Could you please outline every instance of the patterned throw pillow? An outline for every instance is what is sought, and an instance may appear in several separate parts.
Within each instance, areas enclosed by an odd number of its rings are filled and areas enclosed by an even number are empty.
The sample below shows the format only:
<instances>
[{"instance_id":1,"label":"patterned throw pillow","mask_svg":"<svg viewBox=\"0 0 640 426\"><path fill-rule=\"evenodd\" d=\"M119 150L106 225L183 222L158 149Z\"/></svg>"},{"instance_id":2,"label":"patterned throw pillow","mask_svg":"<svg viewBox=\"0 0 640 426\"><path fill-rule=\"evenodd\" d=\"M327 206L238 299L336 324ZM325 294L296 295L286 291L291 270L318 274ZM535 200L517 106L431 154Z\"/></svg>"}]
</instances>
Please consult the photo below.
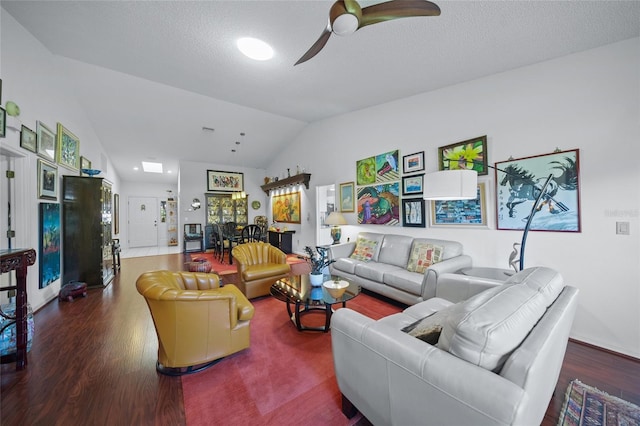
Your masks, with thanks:
<instances>
[{"instance_id":1,"label":"patterned throw pillow","mask_svg":"<svg viewBox=\"0 0 640 426\"><path fill-rule=\"evenodd\" d=\"M379 241L365 239L359 236L356 247L350 258L362 261L367 262L371 260L375 252L378 242Z\"/></svg>"},{"instance_id":2,"label":"patterned throw pillow","mask_svg":"<svg viewBox=\"0 0 640 426\"><path fill-rule=\"evenodd\" d=\"M426 269L432 265L441 261L443 255L444 249L443 247L427 243L415 243L412 250L407 266L407 270L411 272L424 273Z\"/></svg>"}]
</instances>

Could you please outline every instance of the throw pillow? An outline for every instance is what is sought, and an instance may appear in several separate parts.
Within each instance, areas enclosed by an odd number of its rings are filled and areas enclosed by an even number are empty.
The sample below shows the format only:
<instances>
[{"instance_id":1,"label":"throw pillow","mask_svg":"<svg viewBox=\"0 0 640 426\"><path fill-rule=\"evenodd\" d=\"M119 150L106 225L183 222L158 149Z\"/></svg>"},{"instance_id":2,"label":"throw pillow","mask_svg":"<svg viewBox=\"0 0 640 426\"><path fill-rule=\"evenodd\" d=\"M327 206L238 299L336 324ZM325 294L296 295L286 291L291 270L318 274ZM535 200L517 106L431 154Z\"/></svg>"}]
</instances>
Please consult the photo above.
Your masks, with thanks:
<instances>
[{"instance_id":1,"label":"throw pillow","mask_svg":"<svg viewBox=\"0 0 640 426\"><path fill-rule=\"evenodd\" d=\"M426 269L432 265L441 261L443 256L444 248L441 246L435 245L428 243L414 243L407 266L407 270L411 272L424 273Z\"/></svg>"},{"instance_id":2,"label":"throw pillow","mask_svg":"<svg viewBox=\"0 0 640 426\"><path fill-rule=\"evenodd\" d=\"M361 237L359 237L357 241L356 247L350 257L354 259L367 262L371 260L375 252L378 242L378 241L366 239Z\"/></svg>"},{"instance_id":3,"label":"throw pillow","mask_svg":"<svg viewBox=\"0 0 640 426\"><path fill-rule=\"evenodd\" d=\"M424 341L435 346L438 342L443 326L450 312L449 308L445 308L415 322L401 329L401 331L405 332L412 336Z\"/></svg>"}]
</instances>

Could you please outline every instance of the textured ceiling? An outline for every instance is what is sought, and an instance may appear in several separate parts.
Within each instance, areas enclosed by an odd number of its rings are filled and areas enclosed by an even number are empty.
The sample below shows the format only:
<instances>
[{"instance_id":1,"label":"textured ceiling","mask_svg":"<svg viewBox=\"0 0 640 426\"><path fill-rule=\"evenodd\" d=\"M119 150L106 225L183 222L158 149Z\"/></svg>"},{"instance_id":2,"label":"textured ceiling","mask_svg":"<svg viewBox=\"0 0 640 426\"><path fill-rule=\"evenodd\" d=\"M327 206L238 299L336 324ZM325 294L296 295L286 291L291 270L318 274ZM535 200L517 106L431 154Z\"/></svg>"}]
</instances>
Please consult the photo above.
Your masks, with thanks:
<instances>
[{"instance_id":1,"label":"textured ceiling","mask_svg":"<svg viewBox=\"0 0 640 426\"><path fill-rule=\"evenodd\" d=\"M176 163L180 159L265 168L276 151L291 141L306 123L619 41L640 35L640 1L436 1L443 13L438 17L406 18L365 27L349 37L332 36L323 50L314 58L296 67L292 66L317 39L326 24L331 1L1 1L2 7L54 54L58 55L79 89L80 99L123 179L141 179L130 173L131 163L145 159L135 157L152 151L156 160ZM235 49L235 39L246 35L261 38L274 46L275 58L269 62L256 62L246 58ZM172 110L185 110L168 123L158 120L170 105ZM242 162L229 153L235 140L241 139ZM215 132L202 132L202 126L216 128ZM377 2L361 1L363 7Z\"/></svg>"}]
</instances>

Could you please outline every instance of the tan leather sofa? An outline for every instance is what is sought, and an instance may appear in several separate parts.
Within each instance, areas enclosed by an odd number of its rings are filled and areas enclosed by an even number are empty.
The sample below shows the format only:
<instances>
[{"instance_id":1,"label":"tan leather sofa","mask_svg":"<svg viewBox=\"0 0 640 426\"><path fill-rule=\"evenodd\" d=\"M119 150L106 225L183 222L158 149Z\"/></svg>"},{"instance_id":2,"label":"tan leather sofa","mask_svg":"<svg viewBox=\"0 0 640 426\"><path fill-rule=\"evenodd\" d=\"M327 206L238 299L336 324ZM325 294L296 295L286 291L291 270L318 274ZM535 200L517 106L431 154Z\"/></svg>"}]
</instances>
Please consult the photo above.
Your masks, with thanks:
<instances>
[{"instance_id":1,"label":"tan leather sofa","mask_svg":"<svg viewBox=\"0 0 640 426\"><path fill-rule=\"evenodd\" d=\"M254 307L236 286L230 284L220 288L219 275L213 274L161 270L144 273L137 279L136 286L138 291L146 300L154 322L159 342L157 370L163 374L178 375L202 370L221 358L249 347L250 343L250 320L254 314Z\"/></svg>"},{"instance_id":2,"label":"tan leather sofa","mask_svg":"<svg viewBox=\"0 0 640 426\"><path fill-rule=\"evenodd\" d=\"M286 261L286 254L276 247L264 242L252 242L238 245L232 249L232 254L237 264L239 281L238 288L250 299L261 296L270 295L269 291L272 284L278 280L289 275L291 270L290 266Z\"/></svg>"}]
</instances>

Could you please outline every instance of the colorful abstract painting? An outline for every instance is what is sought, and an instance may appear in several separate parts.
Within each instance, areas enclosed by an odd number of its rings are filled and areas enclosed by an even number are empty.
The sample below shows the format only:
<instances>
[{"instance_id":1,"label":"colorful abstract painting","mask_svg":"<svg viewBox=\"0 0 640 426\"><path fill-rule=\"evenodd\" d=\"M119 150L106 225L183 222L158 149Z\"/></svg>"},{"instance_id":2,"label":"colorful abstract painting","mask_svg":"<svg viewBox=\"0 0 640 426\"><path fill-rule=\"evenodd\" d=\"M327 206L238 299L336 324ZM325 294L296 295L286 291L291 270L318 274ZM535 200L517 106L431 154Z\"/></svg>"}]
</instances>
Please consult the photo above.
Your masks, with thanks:
<instances>
[{"instance_id":1,"label":"colorful abstract painting","mask_svg":"<svg viewBox=\"0 0 640 426\"><path fill-rule=\"evenodd\" d=\"M271 198L272 205L272 214L274 222L293 223L300 223L300 192L275 195Z\"/></svg>"},{"instance_id":2,"label":"colorful abstract painting","mask_svg":"<svg viewBox=\"0 0 640 426\"><path fill-rule=\"evenodd\" d=\"M365 185L372 184L376 182L376 163L374 157L370 157L356 161L357 185Z\"/></svg>"},{"instance_id":3,"label":"colorful abstract painting","mask_svg":"<svg viewBox=\"0 0 640 426\"><path fill-rule=\"evenodd\" d=\"M399 198L399 182L359 187L357 192L358 198L358 223L363 224L374 224L396 226L400 225L400 218L399 213L400 209Z\"/></svg>"},{"instance_id":4,"label":"colorful abstract painting","mask_svg":"<svg viewBox=\"0 0 640 426\"><path fill-rule=\"evenodd\" d=\"M39 288L43 288L60 278L60 256L61 252L60 248L60 205L57 203L40 203L39 220L40 250L39 259L40 271Z\"/></svg>"},{"instance_id":5,"label":"colorful abstract painting","mask_svg":"<svg viewBox=\"0 0 640 426\"><path fill-rule=\"evenodd\" d=\"M399 151L395 150L375 156L376 172L376 182L380 182L395 181L400 179L399 158Z\"/></svg>"}]
</instances>

